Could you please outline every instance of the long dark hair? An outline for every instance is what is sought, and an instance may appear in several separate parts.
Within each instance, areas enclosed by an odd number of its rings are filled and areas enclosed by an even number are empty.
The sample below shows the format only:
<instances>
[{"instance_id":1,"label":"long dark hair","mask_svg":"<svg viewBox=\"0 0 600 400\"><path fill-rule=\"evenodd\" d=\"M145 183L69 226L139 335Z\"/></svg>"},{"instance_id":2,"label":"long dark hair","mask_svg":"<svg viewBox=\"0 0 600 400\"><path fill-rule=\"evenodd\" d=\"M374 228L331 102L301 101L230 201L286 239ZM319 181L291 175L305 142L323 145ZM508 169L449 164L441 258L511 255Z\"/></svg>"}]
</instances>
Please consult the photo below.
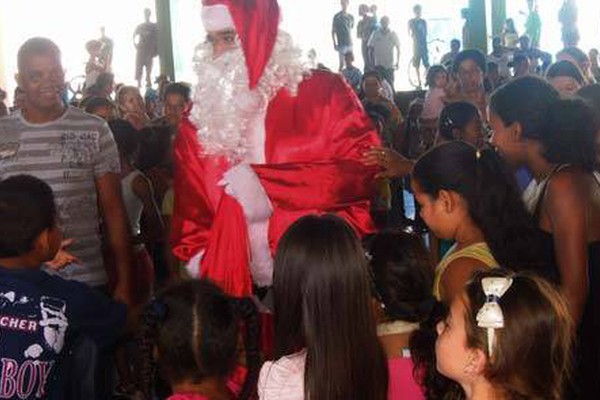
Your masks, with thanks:
<instances>
[{"instance_id":1,"label":"long dark hair","mask_svg":"<svg viewBox=\"0 0 600 400\"><path fill-rule=\"evenodd\" d=\"M345 400L351 398L370 400L382 400L387 398L388 376L386 357L378 341L371 300L367 265L363 250L353 230L342 220L334 216L306 216L295 222L284 235L279 244L275 259L273 289L275 332L275 357L279 358L296 352L303 348L307 349L305 373L305 392L308 399Z\"/></svg>"},{"instance_id":2,"label":"long dark hair","mask_svg":"<svg viewBox=\"0 0 600 400\"><path fill-rule=\"evenodd\" d=\"M461 141L455 141L438 146L420 158L413 170L413 178L425 193L436 199L440 190L448 190L456 192L466 201L469 214L472 220L482 231L486 241L496 261L508 268L539 268L539 246L536 226L524 205L513 174L504 161L491 148L479 151L474 147Z\"/></svg>"},{"instance_id":3,"label":"long dark hair","mask_svg":"<svg viewBox=\"0 0 600 400\"><path fill-rule=\"evenodd\" d=\"M233 371L237 360L239 325L244 320L245 346L247 374L245 383L238 398L244 400L250 398L255 392L261 361L258 345L260 332L257 312L253 302L249 299L236 299L228 297L217 287L207 280L191 280L169 287L149 305L143 316L138 338L140 354L140 362L138 383L147 400L152 398L157 373L171 384L190 379L196 384L208 377L215 377L226 379ZM154 350L158 349L158 360L154 359Z\"/></svg>"}]
</instances>

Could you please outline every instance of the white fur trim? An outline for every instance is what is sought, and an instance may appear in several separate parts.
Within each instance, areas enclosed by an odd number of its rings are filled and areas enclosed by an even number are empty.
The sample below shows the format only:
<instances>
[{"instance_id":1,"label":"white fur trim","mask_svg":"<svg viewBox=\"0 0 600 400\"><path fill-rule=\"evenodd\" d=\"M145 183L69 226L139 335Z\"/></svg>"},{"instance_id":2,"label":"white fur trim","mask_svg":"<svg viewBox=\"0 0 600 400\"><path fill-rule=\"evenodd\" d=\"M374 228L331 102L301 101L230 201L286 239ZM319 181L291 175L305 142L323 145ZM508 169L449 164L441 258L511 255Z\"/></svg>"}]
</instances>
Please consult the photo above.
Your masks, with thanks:
<instances>
[{"instance_id":1,"label":"white fur trim","mask_svg":"<svg viewBox=\"0 0 600 400\"><path fill-rule=\"evenodd\" d=\"M185 266L185 268L187 272L191 278L199 279L201 274L200 275L201 269L201 261L203 257L204 253L204 250L202 250L199 252L191 258Z\"/></svg>"},{"instance_id":2,"label":"white fur trim","mask_svg":"<svg viewBox=\"0 0 600 400\"><path fill-rule=\"evenodd\" d=\"M227 6L220 4L202 7L201 15L204 27L207 32L216 32L228 29L235 29L235 24Z\"/></svg>"},{"instance_id":3,"label":"white fur trim","mask_svg":"<svg viewBox=\"0 0 600 400\"><path fill-rule=\"evenodd\" d=\"M248 232L251 254L251 261L250 266L254 283L260 287L269 286L272 284L273 272L273 262L268 241L268 237L269 219L262 221L249 223L248 228Z\"/></svg>"}]
</instances>

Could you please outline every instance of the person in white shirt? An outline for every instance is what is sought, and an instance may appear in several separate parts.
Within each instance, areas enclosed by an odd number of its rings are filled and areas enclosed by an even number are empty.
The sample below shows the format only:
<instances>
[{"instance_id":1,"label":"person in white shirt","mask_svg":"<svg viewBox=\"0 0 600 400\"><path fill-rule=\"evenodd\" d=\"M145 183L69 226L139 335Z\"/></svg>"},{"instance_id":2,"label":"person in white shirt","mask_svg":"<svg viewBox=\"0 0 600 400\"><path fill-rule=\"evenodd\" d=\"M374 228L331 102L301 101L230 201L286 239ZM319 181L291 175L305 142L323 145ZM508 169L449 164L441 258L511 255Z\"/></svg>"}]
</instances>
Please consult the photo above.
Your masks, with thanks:
<instances>
[{"instance_id":1,"label":"person in white shirt","mask_svg":"<svg viewBox=\"0 0 600 400\"><path fill-rule=\"evenodd\" d=\"M381 18L381 27L375 31L369 40L368 47L375 67L382 67L382 70L385 71L385 77L394 87L394 71L398 68L400 53L400 46L397 34L389 28L390 22L389 17L385 16Z\"/></svg>"}]
</instances>

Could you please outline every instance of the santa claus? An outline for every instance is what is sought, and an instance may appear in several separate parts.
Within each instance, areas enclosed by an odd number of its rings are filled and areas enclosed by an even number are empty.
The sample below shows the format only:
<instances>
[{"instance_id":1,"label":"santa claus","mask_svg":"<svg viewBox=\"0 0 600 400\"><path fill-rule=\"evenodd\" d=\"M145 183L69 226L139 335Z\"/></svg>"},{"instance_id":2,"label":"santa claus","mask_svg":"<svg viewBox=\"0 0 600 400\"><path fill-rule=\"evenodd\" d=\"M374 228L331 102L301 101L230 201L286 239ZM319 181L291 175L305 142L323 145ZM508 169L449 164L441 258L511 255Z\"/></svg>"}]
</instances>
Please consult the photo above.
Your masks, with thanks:
<instances>
[{"instance_id":1,"label":"santa claus","mask_svg":"<svg viewBox=\"0 0 600 400\"><path fill-rule=\"evenodd\" d=\"M202 19L207 32L207 41L196 49L195 64L198 82L194 89L193 108L182 124L174 146L175 168L175 201L172 242L174 254L187 264L188 271L195 276L209 277L231 295L244 296L252 294L253 282L257 287L270 286L272 279L272 255L280 237L290 224L303 215L314 213L334 213L344 218L362 235L373 230L368 208L374 171L360 162L364 153L380 143L377 134L352 90L339 75L306 69L301 61L301 52L293 43L289 35L279 29L280 10L276 0L204 0L202 10Z\"/></svg>"}]
</instances>

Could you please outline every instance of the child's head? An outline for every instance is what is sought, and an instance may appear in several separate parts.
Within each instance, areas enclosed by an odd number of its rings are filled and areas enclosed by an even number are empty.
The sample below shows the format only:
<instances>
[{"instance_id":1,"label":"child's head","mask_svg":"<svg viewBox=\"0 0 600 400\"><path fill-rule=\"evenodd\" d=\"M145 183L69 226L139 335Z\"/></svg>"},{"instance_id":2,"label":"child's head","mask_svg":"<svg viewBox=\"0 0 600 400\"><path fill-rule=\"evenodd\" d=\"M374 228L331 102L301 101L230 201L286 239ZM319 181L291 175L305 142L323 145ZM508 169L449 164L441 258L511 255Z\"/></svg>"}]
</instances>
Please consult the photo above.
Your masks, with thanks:
<instances>
[{"instance_id":1,"label":"child's head","mask_svg":"<svg viewBox=\"0 0 600 400\"><path fill-rule=\"evenodd\" d=\"M512 18L508 18L505 22L505 31L508 33L516 33L516 30L514 21Z\"/></svg>"},{"instance_id":2,"label":"child's head","mask_svg":"<svg viewBox=\"0 0 600 400\"><path fill-rule=\"evenodd\" d=\"M564 61L559 61L551 65L546 72L546 78L553 87L565 96L571 96L575 95L577 91L586 84L583 74L578 66L569 61L563 60Z\"/></svg>"},{"instance_id":3,"label":"child's head","mask_svg":"<svg viewBox=\"0 0 600 400\"><path fill-rule=\"evenodd\" d=\"M95 96L83 100L82 105L84 108L85 112L98 116L102 118L107 121L114 119L115 109L114 105L108 98L104 97Z\"/></svg>"},{"instance_id":4,"label":"child's head","mask_svg":"<svg viewBox=\"0 0 600 400\"><path fill-rule=\"evenodd\" d=\"M434 65L429 68L427 73L426 80L426 85L430 88L440 88L442 89L446 87L448 83L448 75L446 70L444 66L440 65Z\"/></svg>"},{"instance_id":5,"label":"child's head","mask_svg":"<svg viewBox=\"0 0 600 400\"><path fill-rule=\"evenodd\" d=\"M260 365L260 356L258 350L259 325L255 307L250 300L228 298L218 287L206 280L190 280L171 286L159 295L146 310L140 330L140 350L142 355L141 388L147 395L153 391L155 365L158 365L158 372L171 386L185 384L200 384L207 378L216 378L225 382L234 369L238 358L239 321L245 320L245 347L248 375L239 399L247 399L256 383L257 375Z\"/></svg>"},{"instance_id":6,"label":"child's head","mask_svg":"<svg viewBox=\"0 0 600 400\"><path fill-rule=\"evenodd\" d=\"M512 273L504 269L477 273L467 285L463 293L453 300L448 317L438 324L438 338L436 344L437 369L444 375L460 383L463 388L470 387L483 380L489 384L498 396L509 399L536 398L557 400L561 398L561 389L568 375L573 331L568 311L560 295L547 281L533 275Z\"/></svg>"},{"instance_id":7,"label":"child's head","mask_svg":"<svg viewBox=\"0 0 600 400\"><path fill-rule=\"evenodd\" d=\"M139 154L140 142L139 138L143 135L134 128L132 124L125 120L121 119L116 119L109 122L109 126L113 134L122 161L126 161L132 164L136 164L136 161Z\"/></svg>"},{"instance_id":8,"label":"child's head","mask_svg":"<svg viewBox=\"0 0 600 400\"><path fill-rule=\"evenodd\" d=\"M424 245L419 237L405 232L388 232L377 234L368 241L368 252L374 285L374 296L383 311L383 319L391 321L396 320L417 323L427 320L435 303L432 293L433 279L433 269L429 260L429 255Z\"/></svg>"},{"instance_id":9,"label":"child's head","mask_svg":"<svg viewBox=\"0 0 600 400\"><path fill-rule=\"evenodd\" d=\"M344 58L346 66L348 67L352 66L355 60L354 53L351 51L349 51L344 54Z\"/></svg>"},{"instance_id":10,"label":"child's head","mask_svg":"<svg viewBox=\"0 0 600 400\"><path fill-rule=\"evenodd\" d=\"M507 267L529 266L536 267L538 258L536 228L524 205L512 171L492 149L479 150L463 141L453 141L435 147L420 158L413 168L412 185L416 199L421 207L420 214L433 233L439 238L456 240L456 231L476 227L481 231L496 260ZM515 235L519 235L519 240L514 240Z\"/></svg>"},{"instance_id":11,"label":"child's head","mask_svg":"<svg viewBox=\"0 0 600 400\"><path fill-rule=\"evenodd\" d=\"M482 147L484 143L483 127L479 111L472 103L462 101L446 105L442 111L438 120L438 133L440 138L446 141L462 140L478 148Z\"/></svg>"},{"instance_id":12,"label":"child's head","mask_svg":"<svg viewBox=\"0 0 600 400\"><path fill-rule=\"evenodd\" d=\"M139 89L133 86L121 86L117 93L117 104L119 111L122 115L128 113L137 113L144 112L145 107L144 106L143 99L140 93Z\"/></svg>"},{"instance_id":13,"label":"child's head","mask_svg":"<svg viewBox=\"0 0 600 400\"><path fill-rule=\"evenodd\" d=\"M97 40L91 40L87 42L86 42L85 46L86 50L90 56L94 57L98 57L101 53L102 47L103 47L103 43Z\"/></svg>"},{"instance_id":14,"label":"child's head","mask_svg":"<svg viewBox=\"0 0 600 400\"><path fill-rule=\"evenodd\" d=\"M513 69L513 73L514 77L522 77L528 75L530 70L531 64L528 55L520 53L517 53L513 58L511 65Z\"/></svg>"},{"instance_id":15,"label":"child's head","mask_svg":"<svg viewBox=\"0 0 600 400\"><path fill-rule=\"evenodd\" d=\"M60 248L62 237L57 221L57 213L51 188L44 182L31 176L19 175L0 181L0 259L27 258L36 267L44 262L52 260Z\"/></svg>"},{"instance_id":16,"label":"child's head","mask_svg":"<svg viewBox=\"0 0 600 400\"><path fill-rule=\"evenodd\" d=\"M497 63L493 62L488 62L487 65L487 78L493 81L495 81L500 77L499 72L499 67Z\"/></svg>"},{"instance_id":17,"label":"child's head","mask_svg":"<svg viewBox=\"0 0 600 400\"><path fill-rule=\"evenodd\" d=\"M382 88L382 79L379 73L372 71L367 71L363 76L362 84L362 88L364 93L367 98L374 98L380 96Z\"/></svg>"},{"instance_id":18,"label":"child's head","mask_svg":"<svg viewBox=\"0 0 600 400\"><path fill-rule=\"evenodd\" d=\"M275 358L292 354L303 348L308 349L305 371L306 392L310 394L310 398L331 399L357 398L366 399L385 399L387 394L387 369L385 356L378 342L372 306L367 264L363 249L355 233L347 223L334 215L304 217L295 222L286 232L279 243L274 264L273 293L275 332Z\"/></svg>"}]
</instances>

